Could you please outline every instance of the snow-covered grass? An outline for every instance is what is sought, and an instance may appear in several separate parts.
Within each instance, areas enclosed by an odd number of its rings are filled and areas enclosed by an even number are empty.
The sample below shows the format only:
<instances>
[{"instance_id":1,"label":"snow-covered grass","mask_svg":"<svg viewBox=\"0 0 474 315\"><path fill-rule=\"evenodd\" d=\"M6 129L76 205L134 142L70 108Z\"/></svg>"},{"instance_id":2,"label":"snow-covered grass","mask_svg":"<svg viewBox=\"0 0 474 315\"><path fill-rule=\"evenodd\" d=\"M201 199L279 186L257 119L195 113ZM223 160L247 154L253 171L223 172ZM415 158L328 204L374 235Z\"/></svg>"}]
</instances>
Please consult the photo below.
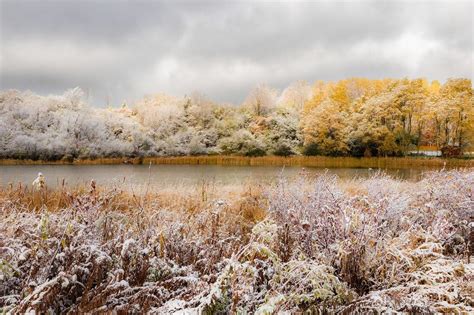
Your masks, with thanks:
<instances>
[{"instance_id":1,"label":"snow-covered grass","mask_svg":"<svg viewBox=\"0 0 474 315\"><path fill-rule=\"evenodd\" d=\"M33 191L23 187L7 187L0 189L0 307L2 311L18 313L29 312L84 313L113 312L173 314L273 313L311 311L370 313L375 311L428 313L435 312L474 312L474 264L469 261L474 242L474 170L433 172L417 183L400 181L378 174L369 179L344 182L329 174L288 182L283 178L271 187L247 186L211 191L203 187L187 191L151 191L139 195L119 188L88 187Z\"/></svg>"}]
</instances>

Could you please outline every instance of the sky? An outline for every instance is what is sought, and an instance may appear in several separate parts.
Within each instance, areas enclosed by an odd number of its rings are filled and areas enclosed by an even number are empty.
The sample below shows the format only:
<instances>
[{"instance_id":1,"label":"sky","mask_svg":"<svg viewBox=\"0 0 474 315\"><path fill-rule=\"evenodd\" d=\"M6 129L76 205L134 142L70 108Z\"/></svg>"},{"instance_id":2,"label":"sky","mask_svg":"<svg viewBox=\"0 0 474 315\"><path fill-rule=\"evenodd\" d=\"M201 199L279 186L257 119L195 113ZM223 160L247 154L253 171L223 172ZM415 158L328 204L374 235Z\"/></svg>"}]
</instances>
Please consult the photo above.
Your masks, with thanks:
<instances>
[{"instance_id":1,"label":"sky","mask_svg":"<svg viewBox=\"0 0 474 315\"><path fill-rule=\"evenodd\" d=\"M44 0L38 1L0 0L0 89L30 90L42 94L61 94L64 90L78 86L85 91L87 100L94 105L130 103L146 95L162 92L180 96L197 91L218 102L241 103L251 89L259 84L266 84L280 90L297 80L305 80L310 83L320 80L338 80L351 77L384 78L423 77L444 82L447 78L460 77L473 78L474 1L304 1L204 1L172 1Z\"/></svg>"}]
</instances>

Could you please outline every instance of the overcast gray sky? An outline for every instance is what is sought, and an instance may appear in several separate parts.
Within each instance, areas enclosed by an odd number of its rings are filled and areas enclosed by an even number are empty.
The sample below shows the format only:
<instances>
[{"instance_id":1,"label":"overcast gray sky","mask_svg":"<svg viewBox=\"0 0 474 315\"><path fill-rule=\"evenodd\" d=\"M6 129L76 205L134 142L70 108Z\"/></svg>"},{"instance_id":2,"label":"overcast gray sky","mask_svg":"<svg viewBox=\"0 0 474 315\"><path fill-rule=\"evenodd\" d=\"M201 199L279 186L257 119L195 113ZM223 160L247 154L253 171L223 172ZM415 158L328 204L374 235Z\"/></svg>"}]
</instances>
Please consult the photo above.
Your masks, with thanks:
<instances>
[{"instance_id":1,"label":"overcast gray sky","mask_svg":"<svg viewBox=\"0 0 474 315\"><path fill-rule=\"evenodd\" d=\"M103 106L109 94L113 103L130 102L147 94L162 92L177 95L198 91L219 102L240 103L253 86L264 83L280 89L297 80L336 80L354 76L372 78L395 77L423 77L444 81L450 77L473 77L473 1L345 1L285 2L189 1L185 2L80 0L76 1L42 1L1 0L1 22L0 52L1 88L29 89L42 94L60 93L68 88L79 86L89 92L91 103Z\"/></svg>"}]
</instances>

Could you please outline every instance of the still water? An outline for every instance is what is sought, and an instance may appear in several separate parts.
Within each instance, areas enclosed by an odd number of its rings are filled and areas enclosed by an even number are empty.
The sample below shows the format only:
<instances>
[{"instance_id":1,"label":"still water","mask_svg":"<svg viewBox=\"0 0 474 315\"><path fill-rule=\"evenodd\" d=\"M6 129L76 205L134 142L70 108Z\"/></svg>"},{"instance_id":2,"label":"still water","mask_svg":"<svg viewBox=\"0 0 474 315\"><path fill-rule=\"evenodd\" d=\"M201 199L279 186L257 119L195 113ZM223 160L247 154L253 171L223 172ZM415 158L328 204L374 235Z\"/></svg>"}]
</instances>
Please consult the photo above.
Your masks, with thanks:
<instances>
[{"instance_id":1,"label":"still water","mask_svg":"<svg viewBox=\"0 0 474 315\"><path fill-rule=\"evenodd\" d=\"M364 168L333 168L329 169L304 167L246 166L193 165L58 165L9 165L0 167L0 185L5 186L11 183L15 185L19 183L30 185L36 177L38 172L42 172L46 178L47 186L52 187L60 185L64 181L67 186L83 185L88 184L92 178L100 185L119 185L127 187L138 187L146 185L157 188L184 186L194 186L204 182L211 183L215 185L237 185L249 183L269 183L274 181L280 176L284 176L290 179L297 177L303 172L311 176L326 172L338 175L341 179L364 178L368 177L380 170ZM394 177L414 181L420 179L423 173L431 170L429 169L411 168L413 169L393 169L381 170Z\"/></svg>"}]
</instances>

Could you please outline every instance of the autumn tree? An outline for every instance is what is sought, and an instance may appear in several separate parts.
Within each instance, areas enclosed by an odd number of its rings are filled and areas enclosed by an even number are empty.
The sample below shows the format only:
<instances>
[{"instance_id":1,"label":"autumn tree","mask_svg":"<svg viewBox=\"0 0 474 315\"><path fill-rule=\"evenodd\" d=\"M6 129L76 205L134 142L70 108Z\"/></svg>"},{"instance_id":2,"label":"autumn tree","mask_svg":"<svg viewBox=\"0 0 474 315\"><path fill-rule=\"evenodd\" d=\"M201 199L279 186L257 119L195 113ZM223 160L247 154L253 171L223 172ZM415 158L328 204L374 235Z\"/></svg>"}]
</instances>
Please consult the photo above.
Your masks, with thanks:
<instances>
[{"instance_id":1,"label":"autumn tree","mask_svg":"<svg viewBox=\"0 0 474 315\"><path fill-rule=\"evenodd\" d=\"M472 88L471 81L467 79L450 79L440 88L439 95L432 108L436 113L436 120L438 132L437 136L440 146L456 146L462 149L472 141L472 130L474 127L474 121L473 117L474 113Z\"/></svg>"},{"instance_id":2,"label":"autumn tree","mask_svg":"<svg viewBox=\"0 0 474 315\"><path fill-rule=\"evenodd\" d=\"M303 124L304 142L305 146L316 145L321 154L334 156L347 154L349 149L347 143L348 134L347 113L341 110L340 109L339 105L330 99L326 99L320 104L309 112L304 118Z\"/></svg>"}]
</instances>

